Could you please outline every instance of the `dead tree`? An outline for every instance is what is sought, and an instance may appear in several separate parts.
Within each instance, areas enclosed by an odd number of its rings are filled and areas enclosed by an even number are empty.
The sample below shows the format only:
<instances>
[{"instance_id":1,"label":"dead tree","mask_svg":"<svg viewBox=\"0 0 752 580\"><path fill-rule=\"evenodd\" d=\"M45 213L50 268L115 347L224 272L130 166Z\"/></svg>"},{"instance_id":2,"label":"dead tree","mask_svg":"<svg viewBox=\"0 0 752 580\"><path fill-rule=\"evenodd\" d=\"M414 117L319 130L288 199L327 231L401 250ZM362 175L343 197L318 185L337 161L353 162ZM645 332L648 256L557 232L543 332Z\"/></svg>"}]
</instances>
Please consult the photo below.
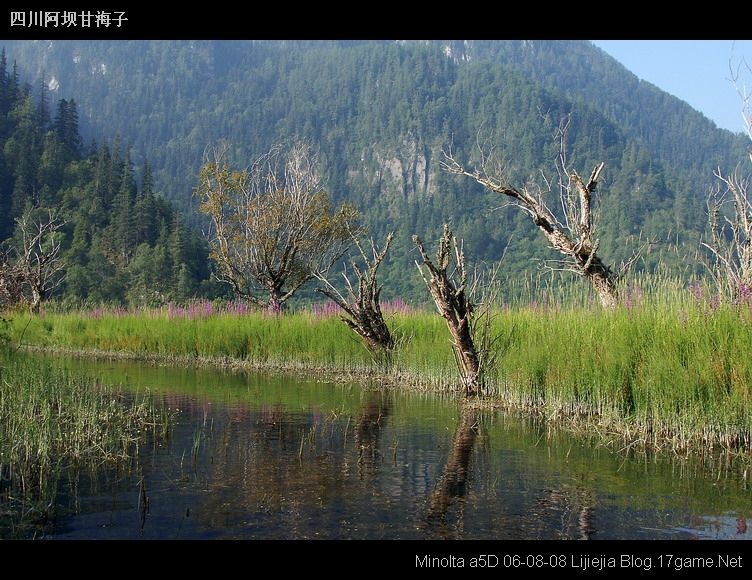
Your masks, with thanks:
<instances>
[{"instance_id":1,"label":"dead tree","mask_svg":"<svg viewBox=\"0 0 752 580\"><path fill-rule=\"evenodd\" d=\"M16 219L17 227L21 240L21 246L14 264L10 271L15 273L15 292L18 297L18 282L32 312L38 312L40 306L50 293L63 282L65 265L60 256L61 246L61 238L58 234L60 229L65 225L66 221L58 216L54 210L48 210L45 218L34 220L29 212Z\"/></svg>"},{"instance_id":2,"label":"dead tree","mask_svg":"<svg viewBox=\"0 0 752 580\"><path fill-rule=\"evenodd\" d=\"M735 301L748 296L752 290L752 201L749 194L750 174L744 175L738 166L733 175L724 175L719 168L713 173L721 183L710 192L707 200L710 235L710 240L701 244L709 251L710 259L702 259L716 285L720 296L730 301ZM740 86L739 81L742 67L751 75L752 70L747 62L743 60L735 71L729 62L732 83L738 92L741 101L742 115L747 134L752 140L752 105L749 92ZM752 163L752 153L748 156Z\"/></svg>"},{"instance_id":3,"label":"dead tree","mask_svg":"<svg viewBox=\"0 0 752 580\"><path fill-rule=\"evenodd\" d=\"M12 307L22 302L24 298L24 283L25 277L18 263L12 259L10 252L6 250L0 249L0 310Z\"/></svg>"},{"instance_id":4,"label":"dead tree","mask_svg":"<svg viewBox=\"0 0 752 580\"><path fill-rule=\"evenodd\" d=\"M481 366L479 356L474 343L471 329L473 313L476 305L468 298L471 289L467 287L468 280L464 252L453 236L449 227L446 223L440 240L435 263L429 257L420 238L416 234L412 238L422 257L423 265L416 261L416 265L432 297L439 312L446 322L452 337L452 345L467 397L478 395L481 388ZM449 265L454 260L453 270L448 272ZM422 266L427 268L427 277Z\"/></svg>"},{"instance_id":5,"label":"dead tree","mask_svg":"<svg viewBox=\"0 0 752 580\"><path fill-rule=\"evenodd\" d=\"M752 291L752 201L749 196L750 175L742 176L738 169L733 175L725 176L717 169L715 175L723 185L715 188L708 197L708 211L711 241L701 243L710 252L710 260L703 261L716 285L720 296L730 301L735 301Z\"/></svg>"},{"instance_id":6,"label":"dead tree","mask_svg":"<svg viewBox=\"0 0 752 580\"><path fill-rule=\"evenodd\" d=\"M530 216L534 224L545 237L552 248L565 256L556 269L570 271L587 279L596 293L604 307L611 309L618 305L617 281L619 276L598 255L599 240L594 236L596 228L593 212L593 197L604 166L602 162L595 166L586 182L579 174L567 168L565 141L568 119L558 127L561 146L558 164L560 201L563 215L561 221L547 205L544 197L552 188L550 181L544 178L545 187L531 186L516 187L506 182L502 165L492 163L492 156L483 153L479 169L468 170L453 156L451 150L445 153L441 166L450 173L469 177L490 191L504 195L510 199L510 205L516 206Z\"/></svg>"},{"instance_id":7,"label":"dead tree","mask_svg":"<svg viewBox=\"0 0 752 580\"><path fill-rule=\"evenodd\" d=\"M355 232L351 232L353 243L357 248L363 264L362 269L355 260L351 260L351 266L357 280L357 292L346 271L343 272L346 288L345 296L328 278L326 272L318 272L315 277L326 286L316 290L334 301L347 315L341 317L345 324L360 336L371 353L377 355L391 351L396 344L384 319L379 300L382 287L378 285L377 272L387 253L394 234L390 232L382 249L378 249L373 239L370 240L370 257L365 250Z\"/></svg>"}]
</instances>

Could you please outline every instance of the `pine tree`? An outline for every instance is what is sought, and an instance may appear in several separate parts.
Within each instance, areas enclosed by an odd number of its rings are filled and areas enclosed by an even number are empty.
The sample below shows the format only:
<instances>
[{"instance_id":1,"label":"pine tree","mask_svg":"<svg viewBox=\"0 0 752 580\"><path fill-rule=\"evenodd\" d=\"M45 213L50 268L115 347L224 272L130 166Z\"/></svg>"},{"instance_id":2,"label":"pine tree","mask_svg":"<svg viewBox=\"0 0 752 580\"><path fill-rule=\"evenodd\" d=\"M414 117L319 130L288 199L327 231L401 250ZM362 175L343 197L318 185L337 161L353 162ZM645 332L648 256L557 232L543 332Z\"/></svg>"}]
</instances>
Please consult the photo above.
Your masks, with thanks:
<instances>
[{"instance_id":1,"label":"pine tree","mask_svg":"<svg viewBox=\"0 0 752 580\"><path fill-rule=\"evenodd\" d=\"M70 159L76 159L80 157L81 141L78 128L78 117L77 106L74 100L59 99L56 115L53 125L53 129L58 140L62 144L66 147L66 153Z\"/></svg>"},{"instance_id":2,"label":"pine tree","mask_svg":"<svg viewBox=\"0 0 752 580\"><path fill-rule=\"evenodd\" d=\"M27 204L38 206L36 178L41 150L42 138L37 121L36 108L34 104L32 95L28 94L16 104L10 116L15 120L15 129L13 134L7 141L4 149L6 158L13 170L15 180L12 195L11 212L14 217L20 216Z\"/></svg>"},{"instance_id":3,"label":"pine tree","mask_svg":"<svg viewBox=\"0 0 752 580\"><path fill-rule=\"evenodd\" d=\"M94 199L92 215L96 224L102 224L106 218L106 213L109 209L111 197L109 176L112 162L110 148L105 141L100 147L97 153L95 161L95 168L93 182L94 187L93 198Z\"/></svg>"},{"instance_id":4,"label":"pine tree","mask_svg":"<svg viewBox=\"0 0 752 580\"><path fill-rule=\"evenodd\" d=\"M142 184L134 207L136 235L136 244L146 243L153 246L159 234L158 225L159 212L155 199L153 189L153 180L149 163L145 160L142 172Z\"/></svg>"},{"instance_id":5,"label":"pine tree","mask_svg":"<svg viewBox=\"0 0 752 580\"><path fill-rule=\"evenodd\" d=\"M122 166L122 172L120 180L120 188L112 202L110 229L112 236L110 241L114 250L113 254L117 255L117 262L122 268L127 265L136 247L136 234L134 207L136 190L129 150L127 150Z\"/></svg>"},{"instance_id":6,"label":"pine tree","mask_svg":"<svg viewBox=\"0 0 752 580\"><path fill-rule=\"evenodd\" d=\"M46 131L50 124L51 119L49 107L49 93L44 72L43 70L41 77L39 87L39 94L38 111L39 123L42 131Z\"/></svg>"},{"instance_id":7,"label":"pine tree","mask_svg":"<svg viewBox=\"0 0 752 580\"><path fill-rule=\"evenodd\" d=\"M7 115L11 108L9 89L10 80L8 75L7 66L7 60L5 48L2 48L0 55L0 138L4 137L5 132L3 129L5 115Z\"/></svg>"},{"instance_id":8,"label":"pine tree","mask_svg":"<svg viewBox=\"0 0 752 580\"><path fill-rule=\"evenodd\" d=\"M67 121L65 127L64 137L63 142L69 147L75 158L79 158L82 145L82 140L79 131L79 117L77 103L72 97L68 102Z\"/></svg>"},{"instance_id":9,"label":"pine tree","mask_svg":"<svg viewBox=\"0 0 752 580\"><path fill-rule=\"evenodd\" d=\"M7 88L9 107L13 106L19 98L20 94L20 84L17 63L14 61L12 72L9 78Z\"/></svg>"}]
</instances>

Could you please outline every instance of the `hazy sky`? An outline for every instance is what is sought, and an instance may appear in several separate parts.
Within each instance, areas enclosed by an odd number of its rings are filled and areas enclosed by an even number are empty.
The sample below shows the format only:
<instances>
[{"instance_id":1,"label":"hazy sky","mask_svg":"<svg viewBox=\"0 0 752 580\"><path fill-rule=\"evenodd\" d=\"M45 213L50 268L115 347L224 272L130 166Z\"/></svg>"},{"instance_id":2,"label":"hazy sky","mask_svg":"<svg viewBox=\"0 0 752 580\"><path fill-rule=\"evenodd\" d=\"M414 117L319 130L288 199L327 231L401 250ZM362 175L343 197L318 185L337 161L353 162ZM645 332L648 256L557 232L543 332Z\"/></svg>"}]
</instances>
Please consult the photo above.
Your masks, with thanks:
<instances>
[{"instance_id":1,"label":"hazy sky","mask_svg":"<svg viewBox=\"0 0 752 580\"><path fill-rule=\"evenodd\" d=\"M592 42L619 61L637 76L682 99L711 119L720 127L739 132L745 131L741 113L741 101L730 81L729 60L738 65L744 57L752 67L752 40L596 40ZM752 91L752 75L748 73L743 77L748 89Z\"/></svg>"}]
</instances>

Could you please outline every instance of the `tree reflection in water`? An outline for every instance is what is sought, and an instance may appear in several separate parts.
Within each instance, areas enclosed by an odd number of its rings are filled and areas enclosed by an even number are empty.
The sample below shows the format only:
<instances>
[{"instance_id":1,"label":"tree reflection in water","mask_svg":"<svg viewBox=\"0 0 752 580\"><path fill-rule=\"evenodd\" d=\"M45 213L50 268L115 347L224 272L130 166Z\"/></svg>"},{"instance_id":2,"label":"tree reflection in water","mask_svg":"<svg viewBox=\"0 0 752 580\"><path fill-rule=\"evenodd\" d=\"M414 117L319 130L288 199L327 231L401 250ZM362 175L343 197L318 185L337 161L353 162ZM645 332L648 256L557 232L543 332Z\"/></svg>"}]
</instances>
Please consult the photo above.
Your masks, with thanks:
<instances>
[{"instance_id":1,"label":"tree reflection in water","mask_svg":"<svg viewBox=\"0 0 752 580\"><path fill-rule=\"evenodd\" d=\"M429 537L447 538L458 537L462 535L464 523L464 500L467 492L470 460L478 433L478 410L464 408L460 420L454 435L448 459L442 475L431 497L425 524L426 530ZM456 522L454 530L449 522L449 511L456 503Z\"/></svg>"},{"instance_id":2,"label":"tree reflection in water","mask_svg":"<svg viewBox=\"0 0 752 580\"><path fill-rule=\"evenodd\" d=\"M390 410L388 402L388 398L378 393L371 393L363 405L358 420L356 430L356 444L358 451L358 472L361 480L370 478L376 473L378 466L383 460L383 456L379 449L379 438Z\"/></svg>"},{"instance_id":3,"label":"tree reflection in water","mask_svg":"<svg viewBox=\"0 0 752 580\"><path fill-rule=\"evenodd\" d=\"M379 391L365 394L355 413L350 419L335 411L322 411L316 406L298 413L277 404L263 404L256 411L245 407L229 409L228 420L218 420L201 450L195 478L202 482L208 492L193 510L198 524L205 529L244 529L251 536L289 538L336 537L358 537L360 515L352 509L361 501L365 490L370 501L378 502L382 491L378 479L383 461L381 437L391 411L390 394Z\"/></svg>"},{"instance_id":4,"label":"tree reflection in water","mask_svg":"<svg viewBox=\"0 0 752 580\"><path fill-rule=\"evenodd\" d=\"M585 540L592 539L597 531L595 524L596 506L595 493L593 489L583 482L575 484L563 484L559 489L545 489L541 490L531 506L530 511L531 517L526 520L525 532L532 537L550 537L552 529L560 539L574 539ZM559 520L556 524L552 525L551 514L556 514Z\"/></svg>"}]
</instances>

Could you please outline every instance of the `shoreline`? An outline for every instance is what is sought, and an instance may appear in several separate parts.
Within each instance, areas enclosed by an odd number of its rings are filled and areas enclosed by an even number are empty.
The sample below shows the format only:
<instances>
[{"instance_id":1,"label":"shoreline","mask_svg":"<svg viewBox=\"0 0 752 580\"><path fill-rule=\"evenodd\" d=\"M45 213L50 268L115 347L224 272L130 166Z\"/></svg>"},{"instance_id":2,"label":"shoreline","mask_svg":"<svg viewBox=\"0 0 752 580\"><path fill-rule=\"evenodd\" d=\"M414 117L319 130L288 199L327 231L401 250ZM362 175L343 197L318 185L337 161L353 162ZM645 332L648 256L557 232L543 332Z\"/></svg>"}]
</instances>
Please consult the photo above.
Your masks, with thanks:
<instances>
[{"instance_id":1,"label":"shoreline","mask_svg":"<svg viewBox=\"0 0 752 580\"><path fill-rule=\"evenodd\" d=\"M228 357L182 356L122 351L45 346L27 344L19 347L22 351L97 360L113 360L139 362L162 367L183 366L238 372L279 373L329 383L358 383L372 388L408 390L418 392L428 392L452 398L460 405L487 411L500 411L541 421L549 427L563 429L571 433L591 438L595 444L604 446L616 453L632 453L650 454L672 453L676 456L708 459L722 457L751 462L749 434L727 433L724 442L715 431L684 433L680 436L663 425L647 424L625 417L602 413L581 403L562 401L549 402L532 400L508 389L501 390L497 384L495 394L471 398L464 397L458 384L413 372L397 370L384 370L369 366L346 368L301 362L296 364L288 362L271 361L262 363Z\"/></svg>"}]
</instances>

